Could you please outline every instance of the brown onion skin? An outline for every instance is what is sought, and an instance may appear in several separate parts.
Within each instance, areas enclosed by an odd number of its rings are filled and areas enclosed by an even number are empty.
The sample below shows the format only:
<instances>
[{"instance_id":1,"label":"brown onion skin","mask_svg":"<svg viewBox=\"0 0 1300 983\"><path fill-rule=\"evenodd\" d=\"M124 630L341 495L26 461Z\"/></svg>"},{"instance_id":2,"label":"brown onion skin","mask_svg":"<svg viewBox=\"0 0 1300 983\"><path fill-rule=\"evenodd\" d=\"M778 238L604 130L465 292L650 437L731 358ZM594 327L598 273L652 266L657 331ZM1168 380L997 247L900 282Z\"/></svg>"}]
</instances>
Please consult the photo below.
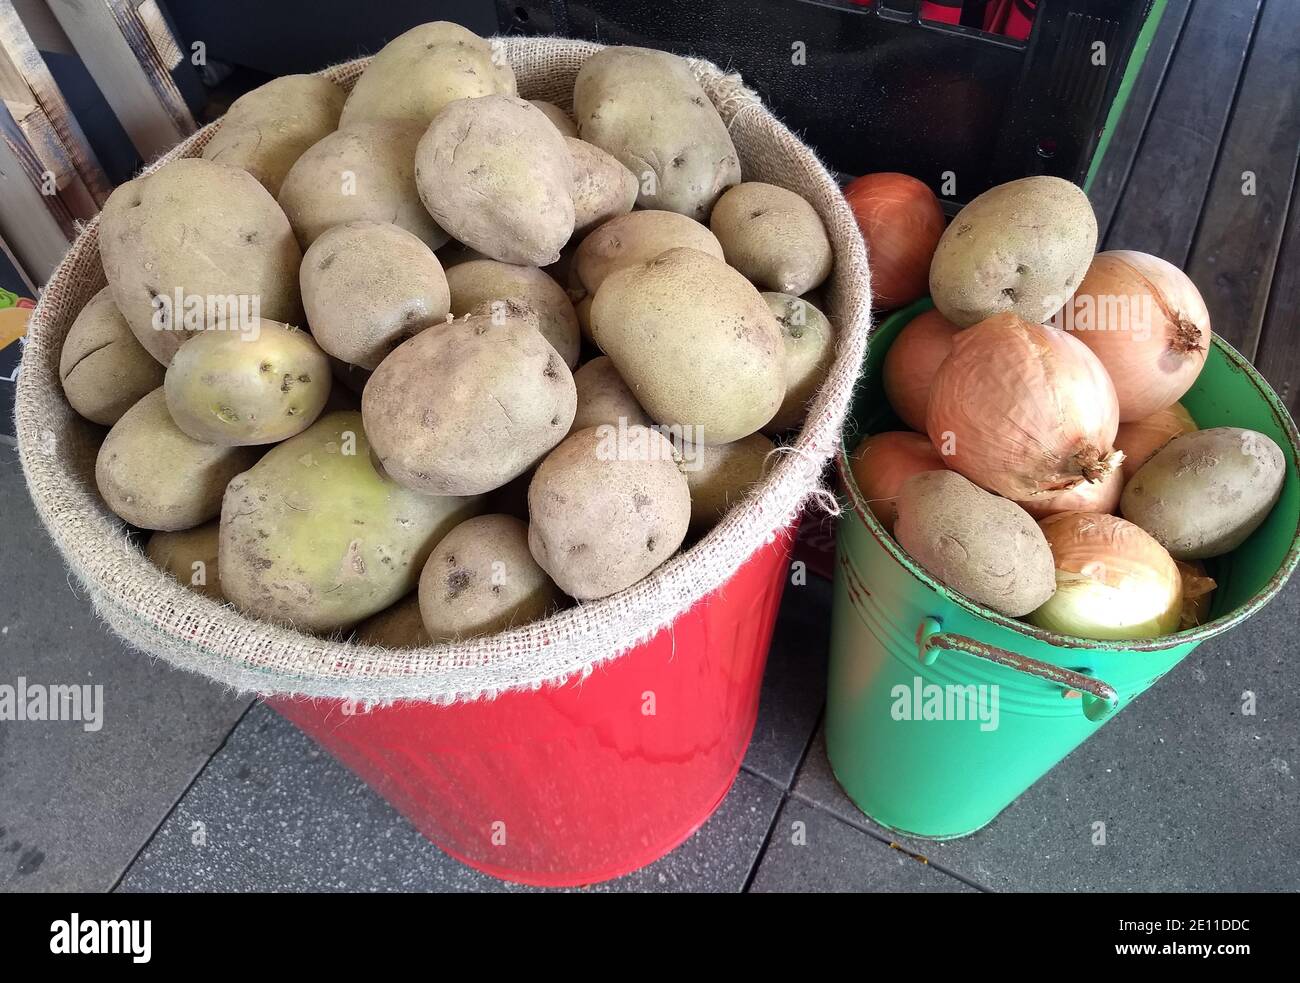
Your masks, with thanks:
<instances>
[{"instance_id":1,"label":"brown onion skin","mask_svg":"<svg viewBox=\"0 0 1300 983\"><path fill-rule=\"evenodd\" d=\"M1135 251L1120 250L1098 253L1065 310L1057 315L1058 323L1095 352L1111 377L1119 402L1121 423L1139 421L1178 402L1195 381L1204 364L1212 338L1209 313L1197 288L1182 270L1158 257Z\"/></svg>"},{"instance_id":2,"label":"brown onion skin","mask_svg":"<svg viewBox=\"0 0 1300 983\"><path fill-rule=\"evenodd\" d=\"M902 485L911 475L934 470L948 470L946 464L924 435L907 431L891 431L868 436L858 444L850 458L853 476L873 515L891 535L897 516L897 496Z\"/></svg>"},{"instance_id":3,"label":"brown onion skin","mask_svg":"<svg viewBox=\"0 0 1300 983\"><path fill-rule=\"evenodd\" d=\"M984 488L1015 501L1038 499L1043 492L1069 490L1086 481L1100 481L1123 460L1112 444L1118 427L1118 407L1114 387L1097 357L1070 333L1024 320L1011 313L999 313L961 332L954 339L953 350L934 375L927 411L927 434L950 468Z\"/></svg>"},{"instance_id":4,"label":"brown onion skin","mask_svg":"<svg viewBox=\"0 0 1300 983\"><path fill-rule=\"evenodd\" d=\"M888 402L905 425L916 431L925 431L926 415L932 379L939 366L951 351L954 337L961 330L938 311L933 309L919 315L908 323L897 336L886 354L883 366L883 383Z\"/></svg>"},{"instance_id":5,"label":"brown onion skin","mask_svg":"<svg viewBox=\"0 0 1300 983\"><path fill-rule=\"evenodd\" d=\"M1074 511L1102 514L1117 514L1126 478L1125 472L1120 468L1114 468L1098 482L1083 482L1075 488L1059 492L1048 493L1040 497L1015 502L1036 519L1042 519L1055 514Z\"/></svg>"},{"instance_id":6,"label":"brown onion skin","mask_svg":"<svg viewBox=\"0 0 1300 983\"><path fill-rule=\"evenodd\" d=\"M1114 445L1125 454L1123 469L1125 479L1131 478L1155 453L1176 437L1199 429L1190 414L1180 402L1137 421L1120 423Z\"/></svg>"},{"instance_id":7,"label":"brown onion skin","mask_svg":"<svg viewBox=\"0 0 1300 983\"><path fill-rule=\"evenodd\" d=\"M946 220L939 200L925 183L908 175L894 172L882 172L860 176L845 187L844 194L854 213L867 245L874 307L881 310L901 307L925 296L929 290L929 268L936 248L946 226Z\"/></svg>"},{"instance_id":8,"label":"brown onion skin","mask_svg":"<svg viewBox=\"0 0 1300 983\"><path fill-rule=\"evenodd\" d=\"M1199 626L1209 620L1209 614L1213 593L1218 584L1209 576L1203 563L1198 560L1185 561L1175 560L1181 579L1183 600L1180 623L1180 630L1188 630Z\"/></svg>"}]
</instances>

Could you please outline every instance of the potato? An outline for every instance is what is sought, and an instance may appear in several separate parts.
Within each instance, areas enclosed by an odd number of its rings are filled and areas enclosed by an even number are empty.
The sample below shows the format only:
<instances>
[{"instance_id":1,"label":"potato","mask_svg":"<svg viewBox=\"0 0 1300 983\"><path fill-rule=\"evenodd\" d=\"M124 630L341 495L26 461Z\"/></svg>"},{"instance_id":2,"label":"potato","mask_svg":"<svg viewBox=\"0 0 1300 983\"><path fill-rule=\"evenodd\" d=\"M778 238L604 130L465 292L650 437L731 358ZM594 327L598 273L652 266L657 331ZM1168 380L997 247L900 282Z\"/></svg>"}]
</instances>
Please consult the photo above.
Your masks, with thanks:
<instances>
[{"instance_id":1,"label":"potato","mask_svg":"<svg viewBox=\"0 0 1300 983\"><path fill-rule=\"evenodd\" d=\"M600 356L583 365L573 374L577 396L577 408L570 432L606 425L618 427L621 420L624 426L649 426L653 423L638 402L612 362L607 356Z\"/></svg>"},{"instance_id":2,"label":"potato","mask_svg":"<svg viewBox=\"0 0 1300 983\"><path fill-rule=\"evenodd\" d=\"M423 130L447 104L459 99L497 94L516 95L516 82L508 60L495 55L489 42L457 24L442 21L419 25L393 39L376 54L357 81L343 109L339 125L342 130L377 120L392 120L418 124Z\"/></svg>"},{"instance_id":3,"label":"potato","mask_svg":"<svg viewBox=\"0 0 1300 983\"><path fill-rule=\"evenodd\" d=\"M611 218L631 212L638 196L639 184L636 177L614 157L589 143L570 137L565 140L573 161L573 198L575 210L575 235L582 235Z\"/></svg>"},{"instance_id":4,"label":"potato","mask_svg":"<svg viewBox=\"0 0 1300 983\"><path fill-rule=\"evenodd\" d=\"M531 310L538 316L539 330L571 369L577 364L580 346L580 330L574 308L565 291L558 283L540 269L514 265L486 259L462 263L449 270L446 278L450 289L451 311L456 317L463 317L486 303L491 314L493 304L507 305L511 303Z\"/></svg>"},{"instance_id":5,"label":"potato","mask_svg":"<svg viewBox=\"0 0 1300 983\"><path fill-rule=\"evenodd\" d=\"M61 349L59 372L65 395L73 409L83 417L97 424L111 426L140 398L162 385L165 369L138 341L112 298L110 288L106 286L92 297L74 320Z\"/></svg>"},{"instance_id":6,"label":"potato","mask_svg":"<svg viewBox=\"0 0 1300 983\"><path fill-rule=\"evenodd\" d=\"M540 463L529 489L529 545L532 555L564 593L583 601L615 594L644 578L676 551L685 537L691 514L690 493L671 442L653 429L633 426L624 432L624 440L600 428L583 430L568 437Z\"/></svg>"},{"instance_id":7,"label":"potato","mask_svg":"<svg viewBox=\"0 0 1300 983\"><path fill-rule=\"evenodd\" d=\"M762 295L781 328L784 345L784 372L787 392L780 408L764 429L770 433L778 433L800 426L806 414L807 405L825 380L835 353L835 333L826 316L808 301L788 294L769 292Z\"/></svg>"},{"instance_id":8,"label":"potato","mask_svg":"<svg viewBox=\"0 0 1300 983\"><path fill-rule=\"evenodd\" d=\"M348 130L331 133L306 151L290 170L281 187L279 200L304 251L330 227L360 220L391 223L409 231L435 250L448 241L448 234L438 226L423 205L415 184L415 150L425 129L418 124L398 121L378 121L354 124Z\"/></svg>"},{"instance_id":9,"label":"potato","mask_svg":"<svg viewBox=\"0 0 1300 983\"><path fill-rule=\"evenodd\" d=\"M270 194L245 170L196 158L182 158L116 188L101 212L99 247L112 297L141 345L165 366L194 331L227 327L260 317L296 324L302 316L296 272L302 257L286 217Z\"/></svg>"},{"instance_id":10,"label":"potato","mask_svg":"<svg viewBox=\"0 0 1300 983\"><path fill-rule=\"evenodd\" d=\"M218 544L219 536L219 522L213 521L189 530L169 532L156 532L151 535L144 550L146 556L152 563L187 587L220 602L225 600L220 588Z\"/></svg>"},{"instance_id":11,"label":"potato","mask_svg":"<svg viewBox=\"0 0 1300 983\"><path fill-rule=\"evenodd\" d=\"M207 332L191 339L179 350L165 373L166 406L178 428L194 439L223 446L256 445L279 442L306 429L322 413L331 391L332 377L328 358L306 332L269 320L260 320L247 336L231 332Z\"/></svg>"},{"instance_id":12,"label":"potato","mask_svg":"<svg viewBox=\"0 0 1300 983\"><path fill-rule=\"evenodd\" d=\"M574 229L573 162L564 139L540 110L517 98L494 95L455 101L440 112L419 142L415 157L415 179L422 201L435 220L459 241L495 260L527 266L544 266L556 261Z\"/></svg>"},{"instance_id":13,"label":"potato","mask_svg":"<svg viewBox=\"0 0 1300 983\"><path fill-rule=\"evenodd\" d=\"M722 245L726 261L762 289L788 294L801 295L821 285L830 274L833 262L832 248L821 220L814 208L798 194L781 187L760 182L745 182L729 189L718 200L709 219L710 228Z\"/></svg>"},{"instance_id":14,"label":"potato","mask_svg":"<svg viewBox=\"0 0 1300 983\"><path fill-rule=\"evenodd\" d=\"M396 604L373 616L358 625L352 640L358 644L373 645L395 649L424 647L432 644L432 640L424 626L420 611L418 594L412 593Z\"/></svg>"},{"instance_id":15,"label":"potato","mask_svg":"<svg viewBox=\"0 0 1300 983\"><path fill-rule=\"evenodd\" d=\"M544 113L562 135L566 137L577 137L577 128L576 124L567 112L553 103L540 100L528 100L532 105Z\"/></svg>"},{"instance_id":16,"label":"potato","mask_svg":"<svg viewBox=\"0 0 1300 983\"><path fill-rule=\"evenodd\" d=\"M1034 176L999 185L973 199L956 215L939 241L930 267L930 289L936 308L957 326L965 328L1000 312L1012 312L1031 322L1042 323L1056 313L1077 289L1096 252L1098 230L1095 215L1085 193L1071 182L1052 176Z\"/></svg>"},{"instance_id":17,"label":"potato","mask_svg":"<svg viewBox=\"0 0 1300 983\"><path fill-rule=\"evenodd\" d=\"M704 222L720 193L741 180L739 159L726 126L684 60L669 53L636 47L608 47L590 56L579 71L573 94L579 137L611 153L635 175L639 183L638 205L643 208L669 210Z\"/></svg>"},{"instance_id":18,"label":"potato","mask_svg":"<svg viewBox=\"0 0 1300 983\"><path fill-rule=\"evenodd\" d=\"M1280 496L1288 466L1282 450L1268 435L1234 427L1220 427L1179 435L1150 457L1125 486L1120 503L1121 513L1163 545L1175 559L1187 561L1218 556L1237 548L1263 522Z\"/></svg>"},{"instance_id":19,"label":"potato","mask_svg":"<svg viewBox=\"0 0 1300 983\"><path fill-rule=\"evenodd\" d=\"M691 532L702 533L713 527L738 500L744 497L750 488L762 479L768 456L775 448L773 441L761 434L752 434L735 442L718 445L699 445L683 451L684 471L691 497Z\"/></svg>"},{"instance_id":20,"label":"potato","mask_svg":"<svg viewBox=\"0 0 1300 983\"><path fill-rule=\"evenodd\" d=\"M326 352L350 364L373 370L394 348L429 327L445 323L451 306L448 280L437 257L424 241L401 227L385 222L358 221L332 227L317 238L306 252L300 270L300 283L307 319L316 340Z\"/></svg>"},{"instance_id":21,"label":"potato","mask_svg":"<svg viewBox=\"0 0 1300 983\"><path fill-rule=\"evenodd\" d=\"M257 461L259 451L253 448L218 446L194 440L178 428L168 412L164 389L159 387L132 406L113 426L97 454L95 477L99 493L111 511L129 523L150 530L175 531L193 528L217 516L228 481Z\"/></svg>"},{"instance_id":22,"label":"potato","mask_svg":"<svg viewBox=\"0 0 1300 983\"><path fill-rule=\"evenodd\" d=\"M254 467L230 481L221 510L220 546L222 590L231 602L251 616L317 633L344 629L392 605L416 588L419 573L434 546L452 527L482 508L478 499L429 496L406 490L374 470L360 413L341 412L325 415L310 428L270 450Z\"/></svg>"},{"instance_id":23,"label":"potato","mask_svg":"<svg viewBox=\"0 0 1300 983\"><path fill-rule=\"evenodd\" d=\"M491 514L470 518L456 527L438 544L423 568L419 586L419 604L424 626L434 641L448 641L488 634L544 618L562 602L562 595L550 577L540 568L528 549L528 523L509 515Z\"/></svg>"},{"instance_id":24,"label":"potato","mask_svg":"<svg viewBox=\"0 0 1300 983\"><path fill-rule=\"evenodd\" d=\"M759 430L772 419L785 398L784 351L781 330L761 295L744 277L721 261L692 248L671 249L652 261L615 272L604 281L595 298L590 315L596 344L610 357L646 412L658 423L683 429L683 439L710 444L730 443Z\"/></svg>"},{"instance_id":25,"label":"potato","mask_svg":"<svg viewBox=\"0 0 1300 983\"><path fill-rule=\"evenodd\" d=\"M336 129L346 95L337 84L318 75L297 74L276 78L236 99L222 119L218 130L204 147L202 158L244 169L251 174L274 196L278 195L284 179L291 167L304 152Z\"/></svg>"},{"instance_id":26,"label":"potato","mask_svg":"<svg viewBox=\"0 0 1300 983\"><path fill-rule=\"evenodd\" d=\"M404 486L434 495L475 495L495 489L532 467L567 433L576 409L576 392L571 374L563 360L528 319L512 312L501 317L478 314L419 335L399 347L374 371L363 395L362 409L367 433L384 471Z\"/></svg>"},{"instance_id":27,"label":"potato","mask_svg":"<svg viewBox=\"0 0 1300 983\"><path fill-rule=\"evenodd\" d=\"M898 495L894 536L901 547L925 570L948 587L989 608L1012 617L1024 616L1046 602L1055 592L1055 568L1051 549L1041 529L1021 507L982 489L953 471L939 470L917 473L903 482Z\"/></svg>"},{"instance_id":28,"label":"potato","mask_svg":"<svg viewBox=\"0 0 1300 983\"><path fill-rule=\"evenodd\" d=\"M617 270L647 262L672 248L687 247L701 251L720 260L724 259L723 247L705 225L670 211L635 211L604 223L584 238L577 251L574 264L580 283L590 294L594 294L608 276Z\"/></svg>"}]
</instances>

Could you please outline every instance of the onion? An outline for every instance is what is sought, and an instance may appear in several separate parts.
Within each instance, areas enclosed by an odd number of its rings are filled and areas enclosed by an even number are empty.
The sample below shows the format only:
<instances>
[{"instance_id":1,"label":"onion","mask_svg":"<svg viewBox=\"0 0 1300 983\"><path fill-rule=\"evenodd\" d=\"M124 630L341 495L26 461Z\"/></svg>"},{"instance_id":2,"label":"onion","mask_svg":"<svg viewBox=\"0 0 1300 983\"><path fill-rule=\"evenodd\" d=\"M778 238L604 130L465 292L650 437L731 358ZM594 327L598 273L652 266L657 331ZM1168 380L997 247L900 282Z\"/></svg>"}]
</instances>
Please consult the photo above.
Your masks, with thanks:
<instances>
[{"instance_id":1,"label":"onion","mask_svg":"<svg viewBox=\"0 0 1300 983\"><path fill-rule=\"evenodd\" d=\"M884 172L861 176L848 184L843 192L853 211L867 245L874 307L884 309L902 306L927 295L930 263L946 224L941 204L925 183L902 173Z\"/></svg>"},{"instance_id":2,"label":"onion","mask_svg":"<svg viewBox=\"0 0 1300 983\"><path fill-rule=\"evenodd\" d=\"M1052 631L1091 639L1150 639L1179 629L1183 605L1181 577L1178 567L1162 545L1136 525L1116 516L1071 511L1043 519L1039 524L1051 547L1056 570L1057 590L1050 599L1028 617L1033 624Z\"/></svg>"},{"instance_id":3,"label":"onion","mask_svg":"<svg viewBox=\"0 0 1300 983\"><path fill-rule=\"evenodd\" d=\"M1196 560L1189 561L1175 560L1181 576L1183 601L1181 609L1180 628L1186 630L1196 627L1208 620L1211 596L1217 585L1215 581L1209 577L1203 564Z\"/></svg>"},{"instance_id":4,"label":"onion","mask_svg":"<svg viewBox=\"0 0 1300 983\"><path fill-rule=\"evenodd\" d=\"M1026 321L1011 313L999 313L957 334L951 353L934 375L927 412L927 432L949 466L983 487L1016 501L1037 500L1045 493L1074 489L1086 482L1101 482L1119 467L1123 455L1112 447L1119 420L1115 392L1100 362L1078 339L1062 331Z\"/></svg>"},{"instance_id":5,"label":"onion","mask_svg":"<svg viewBox=\"0 0 1300 983\"><path fill-rule=\"evenodd\" d=\"M891 535L897 515L896 499L903 481L915 474L935 470L947 470L944 462L924 435L903 431L894 431L868 436L857 446L851 457L851 469L860 490L875 517Z\"/></svg>"},{"instance_id":6,"label":"onion","mask_svg":"<svg viewBox=\"0 0 1300 983\"><path fill-rule=\"evenodd\" d=\"M1188 411L1179 402L1133 423L1120 423L1114 445L1124 453L1123 471L1126 479L1131 477L1156 452L1177 436L1196 431L1198 427Z\"/></svg>"},{"instance_id":7,"label":"onion","mask_svg":"<svg viewBox=\"0 0 1300 983\"><path fill-rule=\"evenodd\" d=\"M1072 511L1113 514L1117 512L1125 483L1125 472L1119 468L1112 468L1106 476L1097 482L1083 482L1074 488L1063 491L1044 493L1041 497L1015 502L1036 519L1042 519L1054 514Z\"/></svg>"},{"instance_id":8,"label":"onion","mask_svg":"<svg viewBox=\"0 0 1300 983\"><path fill-rule=\"evenodd\" d=\"M1073 333L1097 355L1111 377L1119 401L1121 422L1138 421L1174 404L1188 391L1203 367L1212 338L1208 311L1198 290L1185 273L1163 259L1136 251L1110 251L1097 254L1074 296L1057 316L1057 325Z\"/></svg>"},{"instance_id":9,"label":"onion","mask_svg":"<svg viewBox=\"0 0 1300 983\"><path fill-rule=\"evenodd\" d=\"M953 338L960 329L936 310L932 309L919 315L908 323L897 336L886 354L883 366L883 378L886 397L900 419L910 428L920 431L925 430L926 412L932 379L939 366L951 351Z\"/></svg>"}]
</instances>

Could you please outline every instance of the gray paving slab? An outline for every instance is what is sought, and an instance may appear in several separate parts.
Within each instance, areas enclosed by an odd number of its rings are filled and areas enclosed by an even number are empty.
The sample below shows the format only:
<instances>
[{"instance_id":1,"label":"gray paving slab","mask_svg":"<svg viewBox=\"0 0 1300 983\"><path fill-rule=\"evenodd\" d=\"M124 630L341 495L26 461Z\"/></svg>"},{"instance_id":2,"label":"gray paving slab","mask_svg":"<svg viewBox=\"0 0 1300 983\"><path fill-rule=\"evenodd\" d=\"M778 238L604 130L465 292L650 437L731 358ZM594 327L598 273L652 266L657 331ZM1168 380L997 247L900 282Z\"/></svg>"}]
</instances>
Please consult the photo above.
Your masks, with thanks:
<instances>
[{"instance_id":1,"label":"gray paving slab","mask_svg":"<svg viewBox=\"0 0 1300 983\"><path fill-rule=\"evenodd\" d=\"M122 880L122 891L531 891L480 874L441 853L388 804L297 729L262 704L249 713ZM780 791L764 779L742 772L718 812L688 841L665 858L629 876L590 888L597 891L738 891L743 889L780 802Z\"/></svg>"},{"instance_id":2,"label":"gray paving slab","mask_svg":"<svg viewBox=\"0 0 1300 983\"><path fill-rule=\"evenodd\" d=\"M743 767L788 789L815 730L824 703L830 626L831 583L809 573L806 584L787 584L768 659L757 723Z\"/></svg>"},{"instance_id":3,"label":"gray paving slab","mask_svg":"<svg viewBox=\"0 0 1300 983\"><path fill-rule=\"evenodd\" d=\"M1108 723L978 834L953 842L902 840L902 844L974 883L997 890L1140 891L1296 891L1300 886L1300 676L1296 670L1297 628L1300 624L1300 578L1294 579L1266 610L1230 634L1202 645L1164 679ZM820 732L796 780L793 793L854 824L890 837L859 812L835 782L826 759L824 740ZM1243 714L1243 692L1255 694L1256 714Z\"/></svg>"},{"instance_id":4,"label":"gray paving slab","mask_svg":"<svg viewBox=\"0 0 1300 983\"><path fill-rule=\"evenodd\" d=\"M972 892L976 889L849 824L815 805L793 798L785 802L750 889L756 893L793 892L907 893Z\"/></svg>"},{"instance_id":5,"label":"gray paving slab","mask_svg":"<svg viewBox=\"0 0 1300 983\"><path fill-rule=\"evenodd\" d=\"M0 595L0 685L12 688L57 685L102 686L102 700L85 705L82 716L96 703L103 708L100 728L93 721L8 720L0 723L0 891L109 890L243 713L249 702L199 677L172 670L124 647L97 619L88 600L77 591L33 511L13 448L0 448L0 491L4 520L0 525L0 555L4 562L5 589Z\"/></svg>"}]
</instances>

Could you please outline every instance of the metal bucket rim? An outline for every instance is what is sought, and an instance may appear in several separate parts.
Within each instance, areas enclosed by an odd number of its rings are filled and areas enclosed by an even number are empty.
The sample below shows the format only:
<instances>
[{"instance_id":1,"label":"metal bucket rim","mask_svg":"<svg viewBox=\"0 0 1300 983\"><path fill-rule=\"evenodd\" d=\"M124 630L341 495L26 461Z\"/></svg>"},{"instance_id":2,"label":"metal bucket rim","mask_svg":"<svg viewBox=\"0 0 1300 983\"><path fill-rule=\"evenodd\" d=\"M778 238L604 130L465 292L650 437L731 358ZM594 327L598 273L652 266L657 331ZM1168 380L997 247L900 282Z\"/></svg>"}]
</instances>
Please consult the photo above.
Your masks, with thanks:
<instances>
[{"instance_id":1,"label":"metal bucket rim","mask_svg":"<svg viewBox=\"0 0 1300 983\"><path fill-rule=\"evenodd\" d=\"M847 492L853 511L874 537L905 570L923 585L977 616L1000 626L1059 648L1093 650L1159 651L1189 643L1199 643L1223 633L1262 609L1283 587L1300 562L1300 513L1297 517L1290 544L1280 567L1250 599L1226 614L1196 627L1150 639L1114 640L1104 641L1052 632L1002 614L977 603L933 578L902 549L871 512L853 476L848 441L863 439L856 435L850 436L846 427L835 459L841 487ZM1236 349L1217 334L1212 334L1212 341L1235 366L1242 370L1269 407L1289 442L1292 460L1300 470L1300 436L1295 423L1272 387ZM933 307L932 300L925 298L895 312L890 318L914 317ZM867 345L877 333L873 328Z\"/></svg>"}]
</instances>

